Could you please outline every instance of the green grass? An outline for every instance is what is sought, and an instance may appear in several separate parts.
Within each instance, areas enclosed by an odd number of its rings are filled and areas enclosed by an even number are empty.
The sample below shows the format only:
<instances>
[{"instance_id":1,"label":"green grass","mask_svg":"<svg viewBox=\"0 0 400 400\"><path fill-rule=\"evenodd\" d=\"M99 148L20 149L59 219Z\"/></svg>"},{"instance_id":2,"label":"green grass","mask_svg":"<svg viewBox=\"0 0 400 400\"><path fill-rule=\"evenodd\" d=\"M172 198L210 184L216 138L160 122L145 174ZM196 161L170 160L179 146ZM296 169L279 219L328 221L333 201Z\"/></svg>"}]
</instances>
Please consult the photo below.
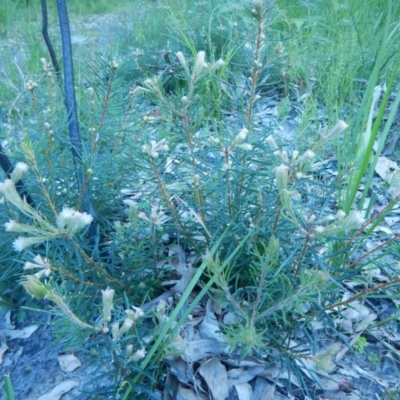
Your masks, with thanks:
<instances>
[{"instance_id":1,"label":"green grass","mask_svg":"<svg viewBox=\"0 0 400 400\"><path fill-rule=\"evenodd\" d=\"M81 211L81 199L76 187L62 93L54 77L45 75L40 61L47 53L40 37L40 18L38 6L3 2L5 11L2 43L6 43L0 75L0 105L5 122L1 134L9 141L8 156L29 165L29 171L23 178L39 209L22 204L2 183L0 189L6 198L0 217L10 232L1 232L3 247L0 270L0 286L6 290L24 275L23 286L33 297L50 299L61 313L58 336L67 336L70 349L84 348L112 369L116 384L100 395L144 396L144 390L161 390L157 382L168 373L165 355L178 356L179 331L196 307L205 307L207 297L233 318L234 324L219 326L225 340L238 357L259 356L279 368L289 368L309 391L301 368L308 356L288 344L300 330L310 336L315 319L324 324L327 336L340 338L350 348L351 332L342 332L339 322L346 311L343 306L357 305L362 298L384 296L389 287L397 296L399 277L385 263L385 257L398 251L390 235L378 237L382 245L364 252L366 239L377 240L373 230L390 210L396 199L378 215L360 212L372 186L373 167L395 118L394 111L384 120L390 89L398 84L397 22L400 6L396 1L371 1L364 8L356 1L278 1L268 8L269 2L212 1L204 3L192 1L68 2L74 35L83 37L84 43L74 42L78 110L84 150L82 167L100 220L101 248L93 248L85 233L87 222L72 230L80 214L66 215L65 206ZM293 142L288 144L261 121L257 103L270 95L279 100L277 123L290 122L295 108L299 117ZM145 321L136 308L164 292L163 282L174 280L174 267L182 275L183 259L190 261L184 280L177 281L179 297L170 308L166 306L145 313ZM377 112L371 111L374 87L385 80L389 89ZM317 162L337 158L339 176L326 174ZM367 272L373 266L380 266L390 280L380 285ZM312 356L316 369L324 367L329 348ZM34 260L42 276L38 278L21 266ZM59 59L61 53L57 28L50 31ZM36 237L40 244L22 249L27 237ZM370 155L375 136L382 140L373 159ZM56 13L50 5L50 26L56 27ZM113 12L112 24L98 15ZM24 87L30 79L39 84L34 90ZM351 293L343 282L358 282ZM4 301L19 304L8 292ZM96 21L101 21L101 32L96 31ZM17 220L22 226L8 223Z\"/></svg>"}]
</instances>

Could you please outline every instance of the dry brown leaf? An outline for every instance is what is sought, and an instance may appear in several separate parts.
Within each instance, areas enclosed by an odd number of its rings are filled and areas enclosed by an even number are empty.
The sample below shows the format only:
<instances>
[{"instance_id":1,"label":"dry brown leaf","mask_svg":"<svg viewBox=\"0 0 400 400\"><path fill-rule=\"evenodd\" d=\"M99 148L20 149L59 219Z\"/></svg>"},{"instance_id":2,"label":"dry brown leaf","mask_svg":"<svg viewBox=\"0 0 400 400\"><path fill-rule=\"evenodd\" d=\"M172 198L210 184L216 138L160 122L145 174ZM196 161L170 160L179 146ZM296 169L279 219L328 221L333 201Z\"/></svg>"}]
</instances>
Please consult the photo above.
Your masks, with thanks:
<instances>
[{"instance_id":1,"label":"dry brown leaf","mask_svg":"<svg viewBox=\"0 0 400 400\"><path fill-rule=\"evenodd\" d=\"M355 301L340 313L341 317L336 320L336 323L341 327L343 331L352 332L352 324L363 320L371 313L369 309L357 301Z\"/></svg>"},{"instance_id":2,"label":"dry brown leaf","mask_svg":"<svg viewBox=\"0 0 400 400\"><path fill-rule=\"evenodd\" d=\"M392 181L394 171L398 170L399 168L396 162L392 161L386 157L382 156L378 158L378 161L375 168L375 172L384 180L390 183L391 179Z\"/></svg>"},{"instance_id":3,"label":"dry brown leaf","mask_svg":"<svg viewBox=\"0 0 400 400\"><path fill-rule=\"evenodd\" d=\"M385 221L388 226L391 226L399 222L400 221L400 217L396 216L389 216L384 218Z\"/></svg>"},{"instance_id":4,"label":"dry brown leaf","mask_svg":"<svg viewBox=\"0 0 400 400\"><path fill-rule=\"evenodd\" d=\"M179 386L178 392L176 398L176 400L207 400L207 397L200 394L200 398L192 389L184 388L181 386Z\"/></svg>"},{"instance_id":5,"label":"dry brown leaf","mask_svg":"<svg viewBox=\"0 0 400 400\"><path fill-rule=\"evenodd\" d=\"M15 329L15 325L13 323L12 325L11 316L11 311L7 311L4 316L4 318L3 325L5 329L11 330Z\"/></svg>"},{"instance_id":6,"label":"dry brown leaf","mask_svg":"<svg viewBox=\"0 0 400 400\"><path fill-rule=\"evenodd\" d=\"M198 330L202 339L213 339L218 341L222 343L227 343L220 331L220 328L216 317L213 311L213 304L211 300L208 300L206 306L206 311L203 320L199 326Z\"/></svg>"},{"instance_id":7,"label":"dry brown leaf","mask_svg":"<svg viewBox=\"0 0 400 400\"><path fill-rule=\"evenodd\" d=\"M242 368L238 368L229 370L228 373L228 384L230 389L234 386L242 383L246 383L250 381L256 377L264 372L264 366L255 366L257 367Z\"/></svg>"},{"instance_id":8,"label":"dry brown leaf","mask_svg":"<svg viewBox=\"0 0 400 400\"><path fill-rule=\"evenodd\" d=\"M38 328L40 326L36 325L32 325L24 328L20 330L4 330L0 331L0 333L10 339L10 340L15 339L26 339L30 337Z\"/></svg>"},{"instance_id":9,"label":"dry brown leaf","mask_svg":"<svg viewBox=\"0 0 400 400\"><path fill-rule=\"evenodd\" d=\"M199 369L199 373L205 381L214 399L224 399L229 396L228 379L227 371L225 367L219 360L214 358L205 362Z\"/></svg>"},{"instance_id":10,"label":"dry brown leaf","mask_svg":"<svg viewBox=\"0 0 400 400\"><path fill-rule=\"evenodd\" d=\"M239 400L251 400L253 392L252 389L251 385L247 383L243 383L239 384L233 385L237 393L238 399Z\"/></svg>"},{"instance_id":11,"label":"dry brown leaf","mask_svg":"<svg viewBox=\"0 0 400 400\"><path fill-rule=\"evenodd\" d=\"M235 358L234 356L227 357L223 356L221 358L224 363L225 364L232 367L253 367L262 365L266 365L266 362L258 359L256 357L250 356L249 356L244 359Z\"/></svg>"},{"instance_id":12,"label":"dry brown leaf","mask_svg":"<svg viewBox=\"0 0 400 400\"><path fill-rule=\"evenodd\" d=\"M328 400L360 400L360 396L358 394L354 393L334 392L325 392L323 396L323 399Z\"/></svg>"},{"instance_id":13,"label":"dry brown leaf","mask_svg":"<svg viewBox=\"0 0 400 400\"><path fill-rule=\"evenodd\" d=\"M390 183L390 187L389 191L390 191L392 198L394 198L400 195L400 171L398 170L396 170L393 175L392 179Z\"/></svg>"},{"instance_id":14,"label":"dry brown leaf","mask_svg":"<svg viewBox=\"0 0 400 400\"><path fill-rule=\"evenodd\" d=\"M375 168L375 172L390 185L390 192L393 198L400 194L400 175L399 168L396 162L392 161L386 157L380 156L378 160L377 164Z\"/></svg>"},{"instance_id":15,"label":"dry brown leaf","mask_svg":"<svg viewBox=\"0 0 400 400\"><path fill-rule=\"evenodd\" d=\"M336 374L332 374L334 375L329 375L329 378L320 378L320 382L321 386L319 388L323 389L325 391L332 391L341 392L345 389L351 387L351 382L350 382L343 376Z\"/></svg>"},{"instance_id":16,"label":"dry brown leaf","mask_svg":"<svg viewBox=\"0 0 400 400\"><path fill-rule=\"evenodd\" d=\"M353 366L356 370L358 372L365 378L367 378L386 388L390 388L394 385L392 383L378 375L376 372L368 371L362 368L355 364Z\"/></svg>"},{"instance_id":17,"label":"dry brown leaf","mask_svg":"<svg viewBox=\"0 0 400 400\"><path fill-rule=\"evenodd\" d=\"M269 383L266 379L257 376L256 381L254 387L253 393L252 400L276 400L276 398L275 387Z\"/></svg>"},{"instance_id":18,"label":"dry brown leaf","mask_svg":"<svg viewBox=\"0 0 400 400\"><path fill-rule=\"evenodd\" d=\"M361 332L368 328L369 325L377 318L377 314L373 313L372 313L367 316L355 326L355 332Z\"/></svg>"},{"instance_id":19,"label":"dry brown leaf","mask_svg":"<svg viewBox=\"0 0 400 400\"><path fill-rule=\"evenodd\" d=\"M339 352L342 347L341 343L335 342L326 348L319 351L314 357L316 371L326 373L331 373L336 369L336 365L333 361L334 356Z\"/></svg>"},{"instance_id":20,"label":"dry brown leaf","mask_svg":"<svg viewBox=\"0 0 400 400\"><path fill-rule=\"evenodd\" d=\"M80 361L75 355L71 354L65 354L67 355L62 355L58 357L59 364L61 369L66 372L70 372L81 366L81 362Z\"/></svg>"},{"instance_id":21,"label":"dry brown leaf","mask_svg":"<svg viewBox=\"0 0 400 400\"><path fill-rule=\"evenodd\" d=\"M209 339L198 339L200 340L195 340L185 343L180 347L183 351L181 355L183 359L187 362L193 362L203 360L207 358L218 356L224 354L228 354L228 346L215 340Z\"/></svg>"},{"instance_id":22,"label":"dry brown leaf","mask_svg":"<svg viewBox=\"0 0 400 400\"><path fill-rule=\"evenodd\" d=\"M353 368L349 369L344 367L342 367L338 369L338 372L342 375L353 377L353 378L358 379L360 378L360 376Z\"/></svg>"},{"instance_id":23,"label":"dry brown leaf","mask_svg":"<svg viewBox=\"0 0 400 400\"><path fill-rule=\"evenodd\" d=\"M48 393L44 395L39 397L37 400L59 400L63 394L64 394L70 391L74 388L78 386L79 386L79 382L71 380L67 380L62 382L54 388Z\"/></svg>"},{"instance_id":24,"label":"dry brown leaf","mask_svg":"<svg viewBox=\"0 0 400 400\"><path fill-rule=\"evenodd\" d=\"M169 249L169 255L171 258L171 262L176 271L181 277L178 279L171 280L167 282L163 282L163 285L174 285L171 289L172 292L177 293L183 293L186 288L195 274L196 270L192 265L187 259L186 254L180 245L174 247Z\"/></svg>"},{"instance_id":25,"label":"dry brown leaf","mask_svg":"<svg viewBox=\"0 0 400 400\"><path fill-rule=\"evenodd\" d=\"M269 380L269 381L273 381L277 386L282 387L287 387L287 383L285 382L281 382L281 380L288 380L293 384L298 387L301 387L301 384L295 374L291 373L289 373L287 369L283 369L276 367L273 368L265 369L257 375L261 377L263 377ZM277 382L276 379L280 379Z\"/></svg>"}]
</instances>

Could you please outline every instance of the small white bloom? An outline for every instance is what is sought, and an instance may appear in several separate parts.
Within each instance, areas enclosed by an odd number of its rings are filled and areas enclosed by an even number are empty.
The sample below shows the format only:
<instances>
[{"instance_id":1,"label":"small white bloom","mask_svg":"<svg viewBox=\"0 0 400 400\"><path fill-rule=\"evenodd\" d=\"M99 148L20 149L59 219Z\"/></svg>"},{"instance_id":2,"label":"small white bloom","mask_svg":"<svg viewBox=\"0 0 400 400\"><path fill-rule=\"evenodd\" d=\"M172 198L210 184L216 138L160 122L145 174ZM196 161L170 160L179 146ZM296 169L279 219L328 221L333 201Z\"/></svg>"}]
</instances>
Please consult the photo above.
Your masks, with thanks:
<instances>
[{"instance_id":1,"label":"small white bloom","mask_svg":"<svg viewBox=\"0 0 400 400\"><path fill-rule=\"evenodd\" d=\"M22 162L18 162L15 166L11 174L11 180L15 183L16 183L27 173L29 169L28 165Z\"/></svg>"},{"instance_id":2,"label":"small white bloom","mask_svg":"<svg viewBox=\"0 0 400 400\"><path fill-rule=\"evenodd\" d=\"M209 71L213 71L220 68L225 65L225 62L221 59L219 59L211 65L209 69L211 70Z\"/></svg>"},{"instance_id":3,"label":"small white bloom","mask_svg":"<svg viewBox=\"0 0 400 400\"><path fill-rule=\"evenodd\" d=\"M248 130L245 128L243 128L236 136L233 142L233 145L236 145L242 143L246 138L248 134Z\"/></svg>"},{"instance_id":4,"label":"small white bloom","mask_svg":"<svg viewBox=\"0 0 400 400\"><path fill-rule=\"evenodd\" d=\"M146 353L147 353L145 349L143 348L139 350L138 350L129 358L128 362L135 362L145 357Z\"/></svg>"},{"instance_id":5,"label":"small white bloom","mask_svg":"<svg viewBox=\"0 0 400 400\"><path fill-rule=\"evenodd\" d=\"M38 255L32 260L36 261L34 263L30 262L26 262L23 268L25 270L33 269L37 269L37 268L41 269L40 271L35 273L34 275L39 279L43 276L44 276L48 277L51 273L51 266L46 257L43 261L43 258L39 255Z\"/></svg>"},{"instance_id":6,"label":"small white bloom","mask_svg":"<svg viewBox=\"0 0 400 400\"><path fill-rule=\"evenodd\" d=\"M266 141L268 145L269 145L272 150L277 150L278 148L278 146L273 136L271 135L267 137Z\"/></svg>"},{"instance_id":7,"label":"small white bloom","mask_svg":"<svg viewBox=\"0 0 400 400\"><path fill-rule=\"evenodd\" d=\"M129 345L127 345L126 348L126 354L127 356L131 356L133 352L133 345L131 344Z\"/></svg>"},{"instance_id":8,"label":"small white bloom","mask_svg":"<svg viewBox=\"0 0 400 400\"><path fill-rule=\"evenodd\" d=\"M335 217L339 220L341 220L345 218L346 217L346 213L342 210L340 210L336 213Z\"/></svg>"},{"instance_id":9,"label":"small white bloom","mask_svg":"<svg viewBox=\"0 0 400 400\"><path fill-rule=\"evenodd\" d=\"M149 78L144 81L144 85L148 87L151 91L155 92L159 91L159 87L157 78L155 77L151 77L153 78ZM145 88L142 89L146 90Z\"/></svg>"},{"instance_id":10,"label":"small white bloom","mask_svg":"<svg viewBox=\"0 0 400 400\"><path fill-rule=\"evenodd\" d=\"M281 159L285 164L289 164L289 160L288 156L287 151L283 150L278 150L274 152L274 154L276 157Z\"/></svg>"},{"instance_id":11,"label":"small white bloom","mask_svg":"<svg viewBox=\"0 0 400 400\"><path fill-rule=\"evenodd\" d=\"M161 210L160 210L158 206L152 206L151 211L151 213L149 217L143 212L139 212L138 214L138 218L142 219L152 224L160 226L172 218L165 216L165 213Z\"/></svg>"},{"instance_id":12,"label":"small white bloom","mask_svg":"<svg viewBox=\"0 0 400 400\"><path fill-rule=\"evenodd\" d=\"M219 138L211 137L208 140L214 145L218 146L222 143L221 142Z\"/></svg>"},{"instance_id":13,"label":"small white bloom","mask_svg":"<svg viewBox=\"0 0 400 400\"><path fill-rule=\"evenodd\" d=\"M26 85L26 89L32 91L36 88L37 88L38 84L35 82L31 80L29 80Z\"/></svg>"},{"instance_id":14,"label":"small white bloom","mask_svg":"<svg viewBox=\"0 0 400 400\"><path fill-rule=\"evenodd\" d=\"M131 306L135 311L134 310L135 315L135 319L137 319L143 317L144 317L145 313L144 312L141 308L133 306Z\"/></svg>"},{"instance_id":15,"label":"small white bloom","mask_svg":"<svg viewBox=\"0 0 400 400\"><path fill-rule=\"evenodd\" d=\"M352 210L347 216L347 217L342 220L340 224L342 229L347 230L354 230L358 229L365 223L365 219L362 217L360 212Z\"/></svg>"},{"instance_id":16,"label":"small white bloom","mask_svg":"<svg viewBox=\"0 0 400 400\"><path fill-rule=\"evenodd\" d=\"M315 153L311 150L308 150L304 152L299 159L300 162L306 162L310 161L315 157Z\"/></svg>"},{"instance_id":17,"label":"small white bloom","mask_svg":"<svg viewBox=\"0 0 400 400\"><path fill-rule=\"evenodd\" d=\"M156 309L156 313L161 314L165 314L167 308L167 304L165 300L161 299L158 304Z\"/></svg>"},{"instance_id":18,"label":"small white bloom","mask_svg":"<svg viewBox=\"0 0 400 400\"><path fill-rule=\"evenodd\" d=\"M233 161L229 160L223 164L221 168L222 171L225 172L231 169L232 169L232 162Z\"/></svg>"},{"instance_id":19,"label":"small white bloom","mask_svg":"<svg viewBox=\"0 0 400 400\"><path fill-rule=\"evenodd\" d=\"M125 319L122 325L119 329L116 339L113 337L115 341L121 337L125 334L130 330L134 323L134 321L133 320L129 318L125 318Z\"/></svg>"},{"instance_id":20,"label":"small white bloom","mask_svg":"<svg viewBox=\"0 0 400 400\"><path fill-rule=\"evenodd\" d=\"M247 143L242 143L237 146L237 148L239 148L245 151L251 151L253 150L253 146L251 144Z\"/></svg>"},{"instance_id":21,"label":"small white bloom","mask_svg":"<svg viewBox=\"0 0 400 400\"><path fill-rule=\"evenodd\" d=\"M122 201L124 202L123 203L129 206L129 208L137 209L138 205L138 203L130 199L126 199Z\"/></svg>"},{"instance_id":22,"label":"small white bloom","mask_svg":"<svg viewBox=\"0 0 400 400\"><path fill-rule=\"evenodd\" d=\"M326 228L322 226L318 225L316 226L315 226L314 230L316 234L320 234L324 232Z\"/></svg>"}]
</instances>

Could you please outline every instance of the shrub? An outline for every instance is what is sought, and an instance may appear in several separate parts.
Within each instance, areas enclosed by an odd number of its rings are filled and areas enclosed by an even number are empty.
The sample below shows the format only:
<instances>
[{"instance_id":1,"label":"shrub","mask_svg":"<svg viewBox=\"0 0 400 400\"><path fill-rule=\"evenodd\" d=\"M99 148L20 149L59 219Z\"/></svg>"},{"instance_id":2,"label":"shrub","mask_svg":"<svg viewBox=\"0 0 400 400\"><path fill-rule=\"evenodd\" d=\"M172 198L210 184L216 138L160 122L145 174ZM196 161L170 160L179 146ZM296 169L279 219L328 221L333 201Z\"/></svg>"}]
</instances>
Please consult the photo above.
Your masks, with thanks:
<instances>
[{"instance_id":1,"label":"shrub","mask_svg":"<svg viewBox=\"0 0 400 400\"><path fill-rule=\"evenodd\" d=\"M86 232L93 218L82 210L82 194L77 191L61 93L47 62L43 61L44 76L37 82L28 82L26 93L30 108L19 135L9 136L8 155L21 161L0 188L5 200L2 215L7 232L16 233L13 248L20 253L24 266L23 286L31 296L52 301L70 322L71 346L77 346L72 333L75 328L83 330L80 340L91 336L92 346L107 345L108 353L99 354L107 365L112 364L113 381L108 393L126 390L124 399L133 391L136 396L162 389L157 380L170 356L186 357L191 342L181 342L188 318L196 307L213 305L213 313L222 316L213 334L225 344L224 352L240 359L253 355L283 370L289 369L313 379L321 372L327 372L326 359L330 357L329 349L316 355L299 342L298 331L313 332L313 324L323 322L326 332L340 336L346 342L345 331L353 326L344 323L348 310L361 314L361 297L399 282L389 268L390 281L380 285L369 281L366 268L383 256L382 251L394 238L381 238L382 243L367 251L362 244L398 199L394 197L377 215L369 216L355 197L362 179L370 187L371 178L364 180L371 161L368 146L361 146L357 130L353 140L357 156L336 175L325 172L323 161L344 138L349 125L340 120L329 129L316 132L313 140L302 142L298 149L295 140L278 136L265 124L257 106L260 100L269 30L264 27L276 10L272 4L254 0L252 8L245 6L248 30L256 33L250 38L228 38L199 50L199 39L184 30L177 32L187 48L172 54L176 80L172 89L165 86L166 72L146 79L127 90L123 67L113 60L97 59L88 89L79 88L79 113L84 145L83 153L84 181L91 189L92 201L99 217L100 231L95 243L89 241ZM373 111L373 89L379 74L374 72L356 128L364 128ZM22 176L35 203L34 207L19 196L15 186ZM245 58L247 68L239 74L233 60L239 56ZM349 292L347 282L357 279L361 290ZM235 45L246 40L249 44L236 54ZM213 29L206 34L206 40L214 43ZM170 15L175 31L181 26ZM170 286L167 295L163 294L163 286ZM234 85L243 76L241 88ZM152 111L143 118L143 109Z\"/></svg>"}]
</instances>

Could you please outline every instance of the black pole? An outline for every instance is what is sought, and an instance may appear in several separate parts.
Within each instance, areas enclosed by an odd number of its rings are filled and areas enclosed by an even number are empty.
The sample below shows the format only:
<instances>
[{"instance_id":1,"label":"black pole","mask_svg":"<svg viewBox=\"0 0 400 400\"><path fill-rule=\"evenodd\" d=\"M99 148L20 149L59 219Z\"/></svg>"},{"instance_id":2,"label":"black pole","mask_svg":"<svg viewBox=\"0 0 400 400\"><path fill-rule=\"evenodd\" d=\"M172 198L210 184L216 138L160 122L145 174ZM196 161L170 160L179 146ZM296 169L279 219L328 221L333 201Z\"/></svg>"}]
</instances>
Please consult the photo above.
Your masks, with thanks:
<instances>
[{"instance_id":1,"label":"black pole","mask_svg":"<svg viewBox=\"0 0 400 400\"><path fill-rule=\"evenodd\" d=\"M57 0L57 4L60 28L62 44L64 75L65 103L67 110L68 120L68 124L72 153L76 176L78 184L78 188L81 194L83 210L93 217L93 221L89 229L90 240L94 243L96 241L98 218L91 201L88 183L84 181L82 152L83 150L80 136L74 82L73 62L70 29L66 0Z\"/></svg>"}]
</instances>

